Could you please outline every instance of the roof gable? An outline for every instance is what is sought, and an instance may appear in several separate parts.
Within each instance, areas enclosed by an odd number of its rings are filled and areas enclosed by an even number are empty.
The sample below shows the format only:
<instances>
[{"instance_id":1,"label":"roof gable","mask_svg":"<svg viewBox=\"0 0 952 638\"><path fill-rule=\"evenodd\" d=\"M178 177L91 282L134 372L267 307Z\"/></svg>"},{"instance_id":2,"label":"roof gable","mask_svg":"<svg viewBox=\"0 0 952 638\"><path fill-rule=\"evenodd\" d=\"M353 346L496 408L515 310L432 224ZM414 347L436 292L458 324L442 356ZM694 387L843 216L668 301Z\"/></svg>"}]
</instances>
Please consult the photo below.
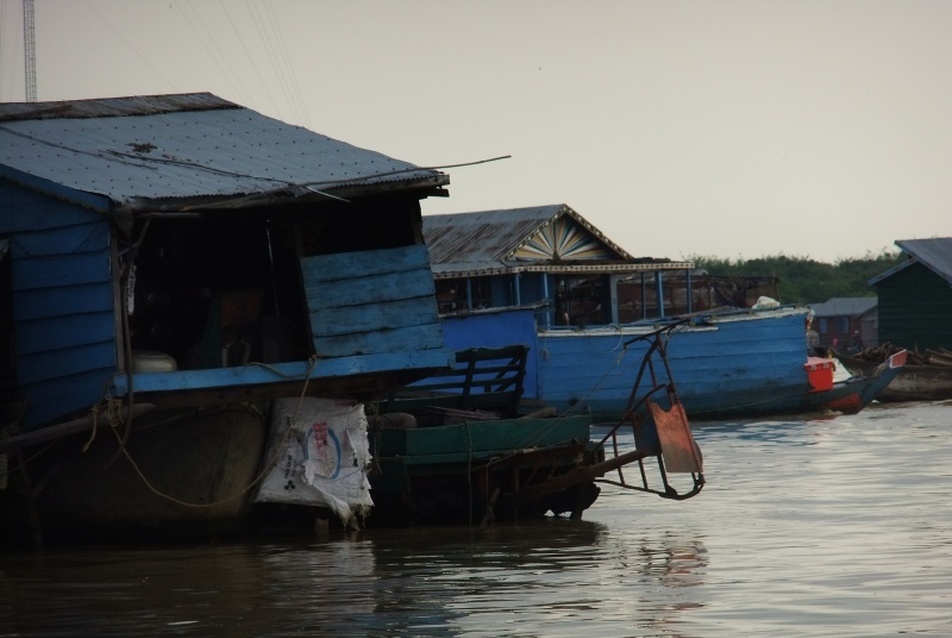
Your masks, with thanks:
<instances>
[{"instance_id":1,"label":"roof gable","mask_svg":"<svg viewBox=\"0 0 952 638\"><path fill-rule=\"evenodd\" d=\"M904 269L915 263L920 263L952 286L952 237L914 240L898 240L894 243L910 258L869 281L869 285L874 285Z\"/></svg>"},{"instance_id":2,"label":"roof gable","mask_svg":"<svg viewBox=\"0 0 952 638\"><path fill-rule=\"evenodd\" d=\"M631 259L630 255L610 241L598 230L567 205L561 204L537 207L423 216L423 229L434 266L454 264L484 264L499 267L501 262L514 261L546 261L621 260Z\"/></svg>"},{"instance_id":3,"label":"roof gable","mask_svg":"<svg viewBox=\"0 0 952 638\"><path fill-rule=\"evenodd\" d=\"M515 248L506 255L507 259L522 260L570 261L630 259L630 255L622 249L612 243L599 231L568 206L563 205L557 214L540 225Z\"/></svg>"},{"instance_id":4,"label":"roof gable","mask_svg":"<svg viewBox=\"0 0 952 638\"><path fill-rule=\"evenodd\" d=\"M952 237L948 238L938 238L915 240L900 240L895 242L900 249L914 258L952 285Z\"/></svg>"}]
</instances>

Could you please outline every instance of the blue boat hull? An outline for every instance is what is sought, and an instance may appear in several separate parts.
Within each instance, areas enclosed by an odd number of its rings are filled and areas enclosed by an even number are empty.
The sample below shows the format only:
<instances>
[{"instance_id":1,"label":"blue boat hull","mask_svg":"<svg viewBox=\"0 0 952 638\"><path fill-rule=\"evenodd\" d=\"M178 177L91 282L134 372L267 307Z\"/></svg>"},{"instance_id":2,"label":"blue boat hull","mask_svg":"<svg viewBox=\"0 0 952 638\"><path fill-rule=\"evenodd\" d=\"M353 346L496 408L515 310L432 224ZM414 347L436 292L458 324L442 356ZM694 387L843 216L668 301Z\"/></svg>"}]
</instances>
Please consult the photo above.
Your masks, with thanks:
<instances>
[{"instance_id":1,"label":"blue boat hull","mask_svg":"<svg viewBox=\"0 0 952 638\"><path fill-rule=\"evenodd\" d=\"M679 327L672 332L666 349L672 376L687 414L693 419L718 419L833 410L853 413L868 404L889 380L877 378L852 379L822 391L813 390L806 370L805 311L798 309L778 309L765 311L743 311L711 316ZM649 342L637 338L651 332L655 326L636 325L575 329L526 330L527 322L533 322L532 312L514 311L454 318L445 322L444 331L448 343L454 347L484 345L488 335L502 341L532 340L527 375L526 399L536 399L565 413L585 410L598 422L612 422L623 416ZM657 382L668 382L667 376Z\"/></svg>"}]
</instances>

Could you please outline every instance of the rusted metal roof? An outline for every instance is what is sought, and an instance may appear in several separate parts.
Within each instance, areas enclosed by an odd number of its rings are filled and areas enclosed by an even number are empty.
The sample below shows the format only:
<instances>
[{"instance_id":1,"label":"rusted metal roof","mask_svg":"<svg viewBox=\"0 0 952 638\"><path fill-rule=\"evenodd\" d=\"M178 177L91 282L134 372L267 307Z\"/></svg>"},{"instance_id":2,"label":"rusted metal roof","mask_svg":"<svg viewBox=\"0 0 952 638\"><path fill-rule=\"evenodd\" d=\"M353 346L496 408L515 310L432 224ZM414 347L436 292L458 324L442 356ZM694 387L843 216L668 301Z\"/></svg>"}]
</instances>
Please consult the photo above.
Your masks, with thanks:
<instances>
[{"instance_id":1,"label":"rusted metal roof","mask_svg":"<svg viewBox=\"0 0 952 638\"><path fill-rule=\"evenodd\" d=\"M681 269L693 267L690 263L646 258L635 259L565 203L535 207L437 215L423 215L423 230L434 274L438 278L451 278L469 276L484 276L509 272L617 272L665 269Z\"/></svg>"},{"instance_id":2,"label":"rusted metal roof","mask_svg":"<svg viewBox=\"0 0 952 638\"><path fill-rule=\"evenodd\" d=\"M449 183L448 175L436 170L423 168L270 118L207 93L128 97L58 102L0 104L0 176L69 198L71 192L105 196L113 209L160 210L209 207L235 207L278 198L314 198L341 196L365 188L439 188Z\"/></svg>"}]
</instances>

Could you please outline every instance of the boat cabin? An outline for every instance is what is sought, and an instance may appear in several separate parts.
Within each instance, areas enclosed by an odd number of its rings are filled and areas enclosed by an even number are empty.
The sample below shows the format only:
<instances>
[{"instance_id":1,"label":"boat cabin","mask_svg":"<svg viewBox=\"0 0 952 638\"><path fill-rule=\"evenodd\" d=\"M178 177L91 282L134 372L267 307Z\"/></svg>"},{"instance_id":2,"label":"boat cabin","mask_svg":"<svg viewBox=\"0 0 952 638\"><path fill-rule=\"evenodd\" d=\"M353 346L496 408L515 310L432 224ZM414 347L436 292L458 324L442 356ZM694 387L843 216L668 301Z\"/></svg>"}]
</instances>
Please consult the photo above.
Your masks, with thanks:
<instances>
[{"instance_id":1,"label":"boat cabin","mask_svg":"<svg viewBox=\"0 0 952 638\"><path fill-rule=\"evenodd\" d=\"M609 325L692 312L710 304L711 296L703 289L692 289L691 262L649 258L633 258L569 206L560 204L526 208L425 216L423 222L434 273L440 312L446 314L493 308L540 304L543 309L538 319L541 327Z\"/></svg>"},{"instance_id":2,"label":"boat cabin","mask_svg":"<svg viewBox=\"0 0 952 638\"><path fill-rule=\"evenodd\" d=\"M423 222L434 274L440 313L445 316L489 309L536 306L540 310L536 319L541 329L629 324L720 308L753 308L762 297L778 298L776 277L719 277L695 268L693 262L647 257L633 257L567 204L523 208L425 216Z\"/></svg>"}]
</instances>

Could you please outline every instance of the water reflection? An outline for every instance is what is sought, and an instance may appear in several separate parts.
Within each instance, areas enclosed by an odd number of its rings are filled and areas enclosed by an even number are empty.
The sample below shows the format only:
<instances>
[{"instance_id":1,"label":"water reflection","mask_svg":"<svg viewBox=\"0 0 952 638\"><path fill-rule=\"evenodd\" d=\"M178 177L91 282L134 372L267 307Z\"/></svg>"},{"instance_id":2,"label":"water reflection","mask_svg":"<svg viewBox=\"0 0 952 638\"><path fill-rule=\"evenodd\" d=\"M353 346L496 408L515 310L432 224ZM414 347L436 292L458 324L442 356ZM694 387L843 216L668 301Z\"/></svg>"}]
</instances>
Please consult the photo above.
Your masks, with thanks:
<instances>
[{"instance_id":1,"label":"water reflection","mask_svg":"<svg viewBox=\"0 0 952 638\"><path fill-rule=\"evenodd\" d=\"M952 531L948 495L952 488L947 452L952 448L950 404L873 410L831 421L761 422L700 426L697 431L705 456L706 490L696 498L681 503L607 487L584 521L555 520L481 529L459 528L375 530L324 539L304 538L278 543L172 548L50 550L39 556L0 555L0 636L365 636L393 638L419 636L531 638L541 636L721 638L786 635L813 638L914 634L922 636L952 636L948 587L952 574Z\"/></svg>"},{"instance_id":2,"label":"water reflection","mask_svg":"<svg viewBox=\"0 0 952 638\"><path fill-rule=\"evenodd\" d=\"M622 633L637 625L670 636L682 613L703 604L697 597L671 593L702 585L708 555L699 539L675 535L634 539L587 521L555 521L481 529L371 530L323 542L220 546L174 549L113 549L52 552L37 556L5 556L0 571L0 635L254 635L479 636L592 635L590 621L613 625Z\"/></svg>"},{"instance_id":3,"label":"water reflection","mask_svg":"<svg viewBox=\"0 0 952 638\"><path fill-rule=\"evenodd\" d=\"M695 587L703 584L704 569L708 562L707 552L700 540L688 537L678 537L671 532L659 539L643 539L639 558L642 563L642 568L646 575L657 576L662 584L668 588L676 588Z\"/></svg>"}]
</instances>

